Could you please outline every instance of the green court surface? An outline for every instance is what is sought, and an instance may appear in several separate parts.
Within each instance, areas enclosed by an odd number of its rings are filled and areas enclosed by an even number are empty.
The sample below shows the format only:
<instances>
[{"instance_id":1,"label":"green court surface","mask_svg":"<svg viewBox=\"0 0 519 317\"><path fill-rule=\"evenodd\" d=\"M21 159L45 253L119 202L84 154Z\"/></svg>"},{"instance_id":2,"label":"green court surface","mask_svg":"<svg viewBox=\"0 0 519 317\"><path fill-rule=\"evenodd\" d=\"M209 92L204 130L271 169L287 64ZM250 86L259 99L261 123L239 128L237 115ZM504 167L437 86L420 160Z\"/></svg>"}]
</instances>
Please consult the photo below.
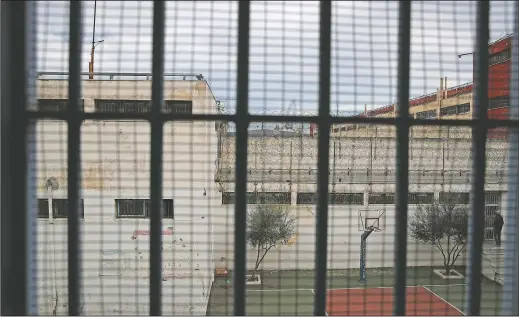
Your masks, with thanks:
<instances>
[{"instance_id":1,"label":"green court surface","mask_svg":"<svg viewBox=\"0 0 519 317\"><path fill-rule=\"evenodd\" d=\"M368 281L364 284L359 283L359 269L355 270L329 270L328 275L327 287L328 291L327 309L328 315L384 315L391 314L392 306L392 286L394 282L394 276L391 269L367 269ZM246 306L248 315L313 315L313 305L314 271L308 270L298 271L267 271L261 273L262 285L247 285ZM464 307L465 280L444 280L434 274L431 267L410 267L407 272L408 298L408 315L462 315ZM233 301L232 276L226 279L217 277L211 292L207 315L233 315ZM481 315L499 315L500 311L502 286L483 277L482 288ZM456 268L460 273L464 274L464 269Z\"/></svg>"}]
</instances>

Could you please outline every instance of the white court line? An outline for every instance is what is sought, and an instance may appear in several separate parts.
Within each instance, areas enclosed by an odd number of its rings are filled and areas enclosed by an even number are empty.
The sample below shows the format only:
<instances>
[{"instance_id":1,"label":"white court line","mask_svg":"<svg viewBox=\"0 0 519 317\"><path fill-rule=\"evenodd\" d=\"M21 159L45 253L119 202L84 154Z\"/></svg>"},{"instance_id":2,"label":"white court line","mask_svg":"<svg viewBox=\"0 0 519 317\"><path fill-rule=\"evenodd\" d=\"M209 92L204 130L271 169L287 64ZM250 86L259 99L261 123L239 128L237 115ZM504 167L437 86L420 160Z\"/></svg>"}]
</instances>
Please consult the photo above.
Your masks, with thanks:
<instances>
[{"instance_id":1,"label":"white court line","mask_svg":"<svg viewBox=\"0 0 519 317\"><path fill-rule=\"evenodd\" d=\"M315 294L315 293L314 289L311 289L312 294L316 295ZM325 311L325 315L328 316L328 314L326 310Z\"/></svg>"},{"instance_id":2,"label":"white court line","mask_svg":"<svg viewBox=\"0 0 519 317\"><path fill-rule=\"evenodd\" d=\"M443 298L427 287L425 286L422 287L424 288L433 294L447 304L455 309L459 312L464 316L465 316L464 312L459 309L455 306L449 302L447 301Z\"/></svg>"},{"instance_id":3,"label":"white court line","mask_svg":"<svg viewBox=\"0 0 519 317\"><path fill-rule=\"evenodd\" d=\"M255 289L247 290L247 292L275 292L296 291L310 291L314 292L314 289L306 288L294 288L290 289L286 288L288 289ZM328 291L339 290L344 290L353 289L351 290L360 289L382 289L393 288L393 286L383 286L379 287L360 287L338 288L330 288L326 290ZM407 286L407 288L426 287L439 287L462 286L466 286L466 284L430 284L428 285L417 285Z\"/></svg>"}]
</instances>

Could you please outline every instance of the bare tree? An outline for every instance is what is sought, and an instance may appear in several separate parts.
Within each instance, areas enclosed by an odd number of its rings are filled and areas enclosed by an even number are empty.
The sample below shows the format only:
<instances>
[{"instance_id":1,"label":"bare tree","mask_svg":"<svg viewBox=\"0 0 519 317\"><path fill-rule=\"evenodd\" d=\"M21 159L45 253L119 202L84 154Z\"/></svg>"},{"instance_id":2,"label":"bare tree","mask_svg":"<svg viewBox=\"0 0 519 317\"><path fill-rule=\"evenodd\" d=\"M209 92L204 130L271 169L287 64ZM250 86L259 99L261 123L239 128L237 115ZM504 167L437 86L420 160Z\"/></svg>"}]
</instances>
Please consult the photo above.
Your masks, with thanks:
<instances>
[{"instance_id":1,"label":"bare tree","mask_svg":"<svg viewBox=\"0 0 519 317\"><path fill-rule=\"evenodd\" d=\"M257 254L255 266L251 280L255 280L257 270L268 252L277 245L282 245L287 244L290 238L295 235L296 231L295 226L296 217L292 215L288 207L279 205L265 205L255 205L248 218L247 242L253 247L257 249Z\"/></svg>"},{"instance_id":2,"label":"bare tree","mask_svg":"<svg viewBox=\"0 0 519 317\"><path fill-rule=\"evenodd\" d=\"M444 261L445 274L448 276L455 263L467 245L468 229L468 207L449 203L447 204L440 204L422 205L418 206L417 211L411 219L409 225L411 236L418 241L431 244L437 248L442 254Z\"/></svg>"}]
</instances>

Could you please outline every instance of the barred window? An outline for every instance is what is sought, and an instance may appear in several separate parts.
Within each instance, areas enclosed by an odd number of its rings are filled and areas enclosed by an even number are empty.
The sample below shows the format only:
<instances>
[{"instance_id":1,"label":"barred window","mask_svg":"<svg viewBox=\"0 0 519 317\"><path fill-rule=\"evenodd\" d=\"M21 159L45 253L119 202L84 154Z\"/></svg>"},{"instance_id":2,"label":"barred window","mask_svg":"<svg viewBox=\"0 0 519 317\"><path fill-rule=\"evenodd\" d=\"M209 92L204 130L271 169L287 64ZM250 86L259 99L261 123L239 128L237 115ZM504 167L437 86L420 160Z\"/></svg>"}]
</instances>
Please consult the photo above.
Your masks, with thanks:
<instances>
[{"instance_id":1,"label":"barred window","mask_svg":"<svg viewBox=\"0 0 519 317\"><path fill-rule=\"evenodd\" d=\"M453 115L462 114L470 112L470 103L463 103L465 104L461 104L442 108L440 112L442 116L446 116Z\"/></svg>"},{"instance_id":2,"label":"barred window","mask_svg":"<svg viewBox=\"0 0 519 317\"><path fill-rule=\"evenodd\" d=\"M291 205L291 192L247 192L247 204L284 204ZM222 204L235 204L235 192L223 192L222 195Z\"/></svg>"},{"instance_id":3,"label":"barred window","mask_svg":"<svg viewBox=\"0 0 519 317\"><path fill-rule=\"evenodd\" d=\"M222 204L234 204L235 202L235 198L234 193L230 192L223 192L222 195Z\"/></svg>"},{"instance_id":4,"label":"barred window","mask_svg":"<svg viewBox=\"0 0 519 317\"><path fill-rule=\"evenodd\" d=\"M498 96L500 97L496 97L489 100L489 104L488 109L493 109L498 108L509 107L509 96Z\"/></svg>"},{"instance_id":5,"label":"barred window","mask_svg":"<svg viewBox=\"0 0 519 317\"><path fill-rule=\"evenodd\" d=\"M257 192L256 195L256 203L259 204L291 204L291 193L289 192Z\"/></svg>"},{"instance_id":6,"label":"barred window","mask_svg":"<svg viewBox=\"0 0 519 317\"><path fill-rule=\"evenodd\" d=\"M68 218L68 199L52 199L52 217L55 219L64 219ZM38 199L38 218L49 218L48 199ZM82 198L80 201L80 218L84 220L84 201Z\"/></svg>"},{"instance_id":7,"label":"barred window","mask_svg":"<svg viewBox=\"0 0 519 317\"><path fill-rule=\"evenodd\" d=\"M124 113L143 113L151 111L151 100L123 100L101 99L95 99L95 112ZM185 113L192 114L192 101L188 100L166 100L164 103L164 111L168 113Z\"/></svg>"},{"instance_id":8,"label":"barred window","mask_svg":"<svg viewBox=\"0 0 519 317\"><path fill-rule=\"evenodd\" d=\"M332 205L364 205L364 193L330 193L329 196L330 197L329 202ZM306 193L300 192L302 193L297 193L296 204L309 204L313 205L317 203L317 193Z\"/></svg>"},{"instance_id":9,"label":"barred window","mask_svg":"<svg viewBox=\"0 0 519 317\"><path fill-rule=\"evenodd\" d=\"M445 107L441 108L440 112L442 117L443 116L456 115L457 113L457 107L455 106L451 106L449 107Z\"/></svg>"},{"instance_id":10,"label":"barred window","mask_svg":"<svg viewBox=\"0 0 519 317\"><path fill-rule=\"evenodd\" d=\"M313 205L317 203L317 197L316 193L306 193L300 192L302 193L297 193L296 200L296 204L306 204Z\"/></svg>"},{"instance_id":11,"label":"barred window","mask_svg":"<svg viewBox=\"0 0 519 317\"><path fill-rule=\"evenodd\" d=\"M442 204L469 204L469 193L462 193L444 192L440 192L439 195L439 203Z\"/></svg>"},{"instance_id":12,"label":"barred window","mask_svg":"<svg viewBox=\"0 0 519 317\"><path fill-rule=\"evenodd\" d=\"M165 103L165 112L168 113L175 113L192 114L192 101L190 100L166 100Z\"/></svg>"},{"instance_id":13,"label":"barred window","mask_svg":"<svg viewBox=\"0 0 519 317\"><path fill-rule=\"evenodd\" d=\"M422 204L432 204L434 201L434 193L409 193L408 199L408 203L409 205Z\"/></svg>"},{"instance_id":14,"label":"barred window","mask_svg":"<svg viewBox=\"0 0 519 317\"><path fill-rule=\"evenodd\" d=\"M395 197L393 193L370 193L368 197L368 203L371 204L394 204L395 202Z\"/></svg>"},{"instance_id":15,"label":"barred window","mask_svg":"<svg viewBox=\"0 0 519 317\"><path fill-rule=\"evenodd\" d=\"M149 218L150 213L149 211L150 199L115 199L116 207L116 218ZM174 219L174 208L173 199L163 199L164 219Z\"/></svg>"},{"instance_id":16,"label":"barred window","mask_svg":"<svg viewBox=\"0 0 519 317\"><path fill-rule=\"evenodd\" d=\"M470 103L465 103L463 104L457 105L457 113L460 114L466 113L470 112Z\"/></svg>"},{"instance_id":17,"label":"barred window","mask_svg":"<svg viewBox=\"0 0 519 317\"><path fill-rule=\"evenodd\" d=\"M431 110L419 112L416 113L416 118L419 119L429 119L436 118L437 112L434 108L433 110Z\"/></svg>"},{"instance_id":18,"label":"barred window","mask_svg":"<svg viewBox=\"0 0 519 317\"><path fill-rule=\"evenodd\" d=\"M38 99L38 110L41 111L58 111L58 112L67 110L69 101L68 99ZM84 99L80 99L80 110L84 112Z\"/></svg>"},{"instance_id":19,"label":"barred window","mask_svg":"<svg viewBox=\"0 0 519 317\"><path fill-rule=\"evenodd\" d=\"M507 61L508 60L510 60L511 52L510 48L509 48L500 52L493 54L489 56L489 66Z\"/></svg>"},{"instance_id":20,"label":"barred window","mask_svg":"<svg viewBox=\"0 0 519 317\"><path fill-rule=\"evenodd\" d=\"M363 197L364 197L363 193L330 193L330 204L335 205L363 205Z\"/></svg>"},{"instance_id":21,"label":"barred window","mask_svg":"<svg viewBox=\"0 0 519 317\"><path fill-rule=\"evenodd\" d=\"M226 192L222 193L222 204L235 204L235 193L233 192ZM248 192L247 195L247 204L256 204L257 200L257 197L255 193L253 192Z\"/></svg>"},{"instance_id":22,"label":"barred window","mask_svg":"<svg viewBox=\"0 0 519 317\"><path fill-rule=\"evenodd\" d=\"M95 112L114 113L138 113L149 112L151 109L151 101L147 100L124 100L102 99L95 99Z\"/></svg>"}]
</instances>

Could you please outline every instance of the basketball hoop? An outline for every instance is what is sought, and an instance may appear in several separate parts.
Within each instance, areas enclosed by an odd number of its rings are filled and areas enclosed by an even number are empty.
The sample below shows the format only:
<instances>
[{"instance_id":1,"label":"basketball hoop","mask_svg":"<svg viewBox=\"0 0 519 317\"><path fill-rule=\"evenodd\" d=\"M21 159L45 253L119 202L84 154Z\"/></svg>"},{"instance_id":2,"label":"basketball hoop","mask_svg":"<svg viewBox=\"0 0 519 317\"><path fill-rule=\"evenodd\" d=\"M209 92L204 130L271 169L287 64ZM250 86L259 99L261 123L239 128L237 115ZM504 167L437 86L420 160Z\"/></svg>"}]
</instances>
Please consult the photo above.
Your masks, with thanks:
<instances>
[{"instance_id":1,"label":"basketball hoop","mask_svg":"<svg viewBox=\"0 0 519 317\"><path fill-rule=\"evenodd\" d=\"M359 213L358 223L358 227L359 231L363 231L361 238L361 247L360 270L360 276L359 283L366 283L367 279L366 272L366 257L367 239L372 232L378 232L382 231L385 227L385 211L377 210L360 210Z\"/></svg>"},{"instance_id":2,"label":"basketball hoop","mask_svg":"<svg viewBox=\"0 0 519 317\"><path fill-rule=\"evenodd\" d=\"M362 232L370 231L371 232L382 232L385 228L385 211L381 210L360 210L358 220L358 230Z\"/></svg>"}]
</instances>

